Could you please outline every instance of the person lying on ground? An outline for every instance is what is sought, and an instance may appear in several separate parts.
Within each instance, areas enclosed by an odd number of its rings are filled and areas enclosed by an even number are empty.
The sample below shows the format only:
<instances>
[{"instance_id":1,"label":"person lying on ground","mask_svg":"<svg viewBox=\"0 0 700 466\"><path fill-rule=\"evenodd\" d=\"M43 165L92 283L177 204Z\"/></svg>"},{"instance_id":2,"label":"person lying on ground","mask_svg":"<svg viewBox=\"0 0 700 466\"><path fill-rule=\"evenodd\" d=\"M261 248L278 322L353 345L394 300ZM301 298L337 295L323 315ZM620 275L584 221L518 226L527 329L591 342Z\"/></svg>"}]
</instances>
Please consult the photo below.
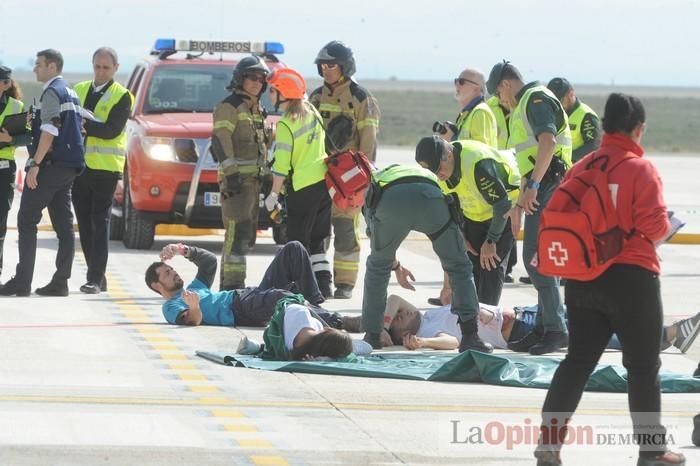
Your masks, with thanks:
<instances>
[{"instance_id":1,"label":"person lying on ground","mask_svg":"<svg viewBox=\"0 0 700 466\"><path fill-rule=\"evenodd\" d=\"M422 348L444 350L451 350L458 347L460 334L456 316L450 313L449 305L422 311L403 298L395 295L389 295L384 316L389 323L389 333L394 344L402 345L411 350ZM538 306L517 307L513 309L504 309L499 306L480 305L478 331L481 338L499 349L506 349L508 342L516 340L534 328ZM683 329L689 325L700 322L700 312L693 317L681 320L665 327L661 344L662 349L668 348L672 344L681 349ZM608 345L608 349L620 349L621 345L614 334Z\"/></svg>"},{"instance_id":2,"label":"person lying on ground","mask_svg":"<svg viewBox=\"0 0 700 466\"><path fill-rule=\"evenodd\" d=\"M171 324L196 326L203 325L262 327L266 325L273 313L277 302L280 298L300 292L311 305L317 306L324 301L311 268L310 257L300 242L292 241L279 250L272 261L258 287L214 292L211 288L217 269L217 257L206 249L180 244L169 244L163 248L160 254L161 261L152 263L145 272L145 280L148 287L165 298L162 309L166 321ZM186 288L181 277L167 262L177 255L183 256L195 264L198 270L195 278ZM344 320L340 315L317 308L318 313L324 316L332 327L341 328Z\"/></svg>"},{"instance_id":3,"label":"person lying on ground","mask_svg":"<svg viewBox=\"0 0 700 466\"><path fill-rule=\"evenodd\" d=\"M355 340L345 331L330 327L324 319L318 315L312 307L305 304L302 295L293 295L281 299L277 304L275 312L263 333L264 344L248 338L244 335L236 352L245 355L260 355L263 359L284 360L332 360L346 358L352 353L359 355L369 354L372 350L372 346L361 340Z\"/></svg>"}]
</instances>

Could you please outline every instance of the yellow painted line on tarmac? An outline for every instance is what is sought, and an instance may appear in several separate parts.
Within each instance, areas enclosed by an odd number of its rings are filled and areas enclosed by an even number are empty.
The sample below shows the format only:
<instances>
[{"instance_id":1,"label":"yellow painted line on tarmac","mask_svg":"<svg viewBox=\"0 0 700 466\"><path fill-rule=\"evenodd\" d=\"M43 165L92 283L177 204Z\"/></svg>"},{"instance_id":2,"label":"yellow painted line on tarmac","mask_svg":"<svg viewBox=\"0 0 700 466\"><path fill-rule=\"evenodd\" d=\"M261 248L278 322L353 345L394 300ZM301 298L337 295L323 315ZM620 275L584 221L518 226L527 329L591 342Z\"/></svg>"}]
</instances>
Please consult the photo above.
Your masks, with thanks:
<instances>
[{"instance_id":1,"label":"yellow painted line on tarmac","mask_svg":"<svg viewBox=\"0 0 700 466\"><path fill-rule=\"evenodd\" d=\"M152 328L146 327L136 327L135 330L136 332L144 334L158 334L162 333L160 328L156 328L150 327Z\"/></svg>"},{"instance_id":2,"label":"yellow painted line on tarmac","mask_svg":"<svg viewBox=\"0 0 700 466\"><path fill-rule=\"evenodd\" d=\"M195 393L214 393L221 392L221 389L217 387L208 385L187 385L188 392L189 391Z\"/></svg>"},{"instance_id":3,"label":"yellow painted line on tarmac","mask_svg":"<svg viewBox=\"0 0 700 466\"><path fill-rule=\"evenodd\" d=\"M256 439L236 439L239 447L247 448L264 449L268 449L273 448L272 443L266 440Z\"/></svg>"},{"instance_id":4,"label":"yellow painted line on tarmac","mask_svg":"<svg viewBox=\"0 0 700 466\"><path fill-rule=\"evenodd\" d=\"M280 456L271 456L251 455L250 458L253 464L260 466L287 466L289 465L288 461L284 458Z\"/></svg>"},{"instance_id":5,"label":"yellow painted line on tarmac","mask_svg":"<svg viewBox=\"0 0 700 466\"><path fill-rule=\"evenodd\" d=\"M150 345L150 349L157 351L179 351L180 349L178 346L170 344L152 344L154 345Z\"/></svg>"},{"instance_id":6,"label":"yellow painted line on tarmac","mask_svg":"<svg viewBox=\"0 0 700 466\"><path fill-rule=\"evenodd\" d=\"M186 373L182 374L176 374L176 377L181 380L186 381L207 381L210 379L206 376L201 374L193 373Z\"/></svg>"},{"instance_id":7,"label":"yellow painted line on tarmac","mask_svg":"<svg viewBox=\"0 0 700 466\"><path fill-rule=\"evenodd\" d=\"M161 359L166 360L186 360L190 359L186 355L177 353L163 353L158 355Z\"/></svg>"},{"instance_id":8,"label":"yellow painted line on tarmac","mask_svg":"<svg viewBox=\"0 0 700 466\"><path fill-rule=\"evenodd\" d=\"M167 366L170 370L181 371L197 371L200 369L193 363L168 363Z\"/></svg>"},{"instance_id":9,"label":"yellow painted line on tarmac","mask_svg":"<svg viewBox=\"0 0 700 466\"><path fill-rule=\"evenodd\" d=\"M341 409L392 412L390 411L443 412L501 413L540 413L541 407L491 406L438 405L422 405L402 404L392 405L368 403L329 403L319 402L251 401L234 400L223 397L201 397L193 400L181 399L109 397L26 395L2 395L0 399L0 403L5 402L69 403L80 404L151 405L206 406L223 406L255 408L282 408ZM628 416L630 412L626 409L617 410L607 409L578 409L577 413L585 414L618 415ZM692 417L698 413L684 411L664 411L664 416L677 417Z\"/></svg>"},{"instance_id":10,"label":"yellow painted line on tarmac","mask_svg":"<svg viewBox=\"0 0 700 466\"><path fill-rule=\"evenodd\" d=\"M151 343L171 342L172 341L170 337L166 336L151 336L148 334L142 337L144 341ZM194 365L191 366L195 367Z\"/></svg>"},{"instance_id":11,"label":"yellow painted line on tarmac","mask_svg":"<svg viewBox=\"0 0 700 466\"><path fill-rule=\"evenodd\" d=\"M225 424L221 427L227 432L233 432L240 433L244 432L248 433L253 432L258 432L258 430L255 426L247 424Z\"/></svg>"},{"instance_id":12,"label":"yellow painted line on tarmac","mask_svg":"<svg viewBox=\"0 0 700 466\"><path fill-rule=\"evenodd\" d=\"M247 417L243 413L237 410L222 410L216 409L218 410L211 410L210 413L213 417L222 418L242 418Z\"/></svg>"}]
</instances>

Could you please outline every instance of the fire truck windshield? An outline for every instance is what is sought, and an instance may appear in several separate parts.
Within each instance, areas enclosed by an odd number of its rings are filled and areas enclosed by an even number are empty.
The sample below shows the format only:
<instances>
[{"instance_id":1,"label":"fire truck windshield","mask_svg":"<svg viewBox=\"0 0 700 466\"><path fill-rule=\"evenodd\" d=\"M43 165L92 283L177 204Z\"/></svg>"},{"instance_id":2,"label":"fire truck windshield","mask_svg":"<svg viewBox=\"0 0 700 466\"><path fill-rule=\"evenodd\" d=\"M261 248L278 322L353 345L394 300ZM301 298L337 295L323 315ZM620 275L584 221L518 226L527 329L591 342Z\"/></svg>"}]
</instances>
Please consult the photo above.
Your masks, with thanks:
<instances>
[{"instance_id":1,"label":"fire truck windshield","mask_svg":"<svg viewBox=\"0 0 700 466\"><path fill-rule=\"evenodd\" d=\"M229 84L231 79L231 67L218 65L188 65L176 65L160 66L155 69L148 87L144 107L144 114L181 113L211 113L216 105L228 95L226 88ZM262 104L269 114L275 114L267 93L262 96Z\"/></svg>"}]
</instances>

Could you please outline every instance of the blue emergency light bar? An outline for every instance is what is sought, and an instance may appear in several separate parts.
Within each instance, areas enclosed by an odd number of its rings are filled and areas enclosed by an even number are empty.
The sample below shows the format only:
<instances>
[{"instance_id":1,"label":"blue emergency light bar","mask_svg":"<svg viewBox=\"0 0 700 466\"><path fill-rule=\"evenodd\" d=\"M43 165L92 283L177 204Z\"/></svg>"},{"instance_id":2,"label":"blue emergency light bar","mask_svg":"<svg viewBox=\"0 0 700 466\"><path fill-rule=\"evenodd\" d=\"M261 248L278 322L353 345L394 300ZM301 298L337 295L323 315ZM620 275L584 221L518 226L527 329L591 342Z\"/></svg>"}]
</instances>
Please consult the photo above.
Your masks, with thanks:
<instances>
[{"instance_id":1,"label":"blue emergency light bar","mask_svg":"<svg viewBox=\"0 0 700 466\"><path fill-rule=\"evenodd\" d=\"M186 40L179 40L168 38L158 38L155 42L152 53L159 54L165 52L173 52L182 51L187 52L232 53L271 54L284 54L284 45L279 42L262 42L240 41L208 41Z\"/></svg>"}]
</instances>

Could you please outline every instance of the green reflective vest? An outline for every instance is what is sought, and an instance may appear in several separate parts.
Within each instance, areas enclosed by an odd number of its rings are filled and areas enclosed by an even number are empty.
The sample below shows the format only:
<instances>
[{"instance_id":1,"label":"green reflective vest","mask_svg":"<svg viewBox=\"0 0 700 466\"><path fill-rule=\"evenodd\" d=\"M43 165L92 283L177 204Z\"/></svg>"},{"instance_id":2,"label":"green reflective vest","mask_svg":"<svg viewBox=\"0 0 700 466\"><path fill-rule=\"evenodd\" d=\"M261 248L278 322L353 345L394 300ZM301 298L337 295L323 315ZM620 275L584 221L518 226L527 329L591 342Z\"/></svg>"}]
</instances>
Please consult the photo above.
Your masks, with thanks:
<instances>
[{"instance_id":1,"label":"green reflective vest","mask_svg":"<svg viewBox=\"0 0 700 466\"><path fill-rule=\"evenodd\" d=\"M490 108L496 119L497 131L497 148L503 150L507 148L508 138L508 116L504 113L503 109L500 105L498 97L494 95L487 99L486 103Z\"/></svg>"},{"instance_id":2,"label":"green reflective vest","mask_svg":"<svg viewBox=\"0 0 700 466\"><path fill-rule=\"evenodd\" d=\"M436 175L430 171L419 166L412 166L393 164L383 169L373 172L372 175L373 180L382 188L399 179L407 177L421 177L433 182L437 186L439 181Z\"/></svg>"},{"instance_id":3,"label":"green reflective vest","mask_svg":"<svg viewBox=\"0 0 700 466\"><path fill-rule=\"evenodd\" d=\"M537 85L526 90L513 111L509 119L509 131L508 148L515 150L517 162L520 172L523 176L528 174L533 170L537 156L538 142L527 117L527 108L532 93L541 92L546 94L557 102L558 101L552 92L543 85ZM555 137L556 141L554 156L562 159L567 167L572 167L572 158L571 135L566 114L562 109L563 123Z\"/></svg>"},{"instance_id":4,"label":"green reflective vest","mask_svg":"<svg viewBox=\"0 0 700 466\"><path fill-rule=\"evenodd\" d=\"M125 129L122 129L121 133L113 139L105 139L88 136L85 142L85 162L88 168L121 173L124 168L126 158L127 140ZM117 82L113 82L100 99L92 113L102 122L107 121L110 111L123 97L127 92L133 105L133 97L129 91ZM80 99L82 105L84 105L93 81L84 81L75 85L74 89Z\"/></svg>"},{"instance_id":5,"label":"green reflective vest","mask_svg":"<svg viewBox=\"0 0 700 466\"><path fill-rule=\"evenodd\" d=\"M7 104L5 108L1 114L0 112L0 127L1 127L6 117L13 114L17 114L22 112L24 107L22 102L7 95ZM16 146L11 145L0 149L0 159L11 160L15 160L15 152Z\"/></svg>"},{"instance_id":6,"label":"green reflective vest","mask_svg":"<svg viewBox=\"0 0 700 466\"><path fill-rule=\"evenodd\" d=\"M574 151L584 145L583 137L581 132L581 128L584 117L588 114L594 114L598 119L598 116L592 108L579 100L579 104L572 114L568 116L572 140L572 150Z\"/></svg>"},{"instance_id":7,"label":"green reflective vest","mask_svg":"<svg viewBox=\"0 0 700 466\"><path fill-rule=\"evenodd\" d=\"M272 172L278 175L286 176L292 171L292 188L297 191L323 180L327 171L325 147L325 132L321 124L321 117L316 109L306 100L303 104L307 111L305 117L293 120L287 113L278 121L273 152L274 162L272 166Z\"/></svg>"},{"instance_id":8,"label":"green reflective vest","mask_svg":"<svg viewBox=\"0 0 700 466\"><path fill-rule=\"evenodd\" d=\"M498 129L496 119L490 107L485 102L481 102L469 111L461 112L457 120L456 125L458 129L457 140L475 140L480 141L493 147L497 147L497 139ZM477 117L481 120L474 121ZM476 122L477 128L473 127Z\"/></svg>"},{"instance_id":9,"label":"green reflective vest","mask_svg":"<svg viewBox=\"0 0 700 466\"><path fill-rule=\"evenodd\" d=\"M444 180L439 182L440 186L444 193L456 193L459 198L462 211L465 217L476 222L487 221L493 217L493 208L484 198L479 190L475 176L475 167L478 162L484 159L492 159L503 168L506 176L501 181L508 191L508 197L515 204L520 193L519 189L520 183L520 174L512 151L495 149L478 141L465 140L454 142L463 146L460 155L461 177L455 188L449 188Z\"/></svg>"}]
</instances>

